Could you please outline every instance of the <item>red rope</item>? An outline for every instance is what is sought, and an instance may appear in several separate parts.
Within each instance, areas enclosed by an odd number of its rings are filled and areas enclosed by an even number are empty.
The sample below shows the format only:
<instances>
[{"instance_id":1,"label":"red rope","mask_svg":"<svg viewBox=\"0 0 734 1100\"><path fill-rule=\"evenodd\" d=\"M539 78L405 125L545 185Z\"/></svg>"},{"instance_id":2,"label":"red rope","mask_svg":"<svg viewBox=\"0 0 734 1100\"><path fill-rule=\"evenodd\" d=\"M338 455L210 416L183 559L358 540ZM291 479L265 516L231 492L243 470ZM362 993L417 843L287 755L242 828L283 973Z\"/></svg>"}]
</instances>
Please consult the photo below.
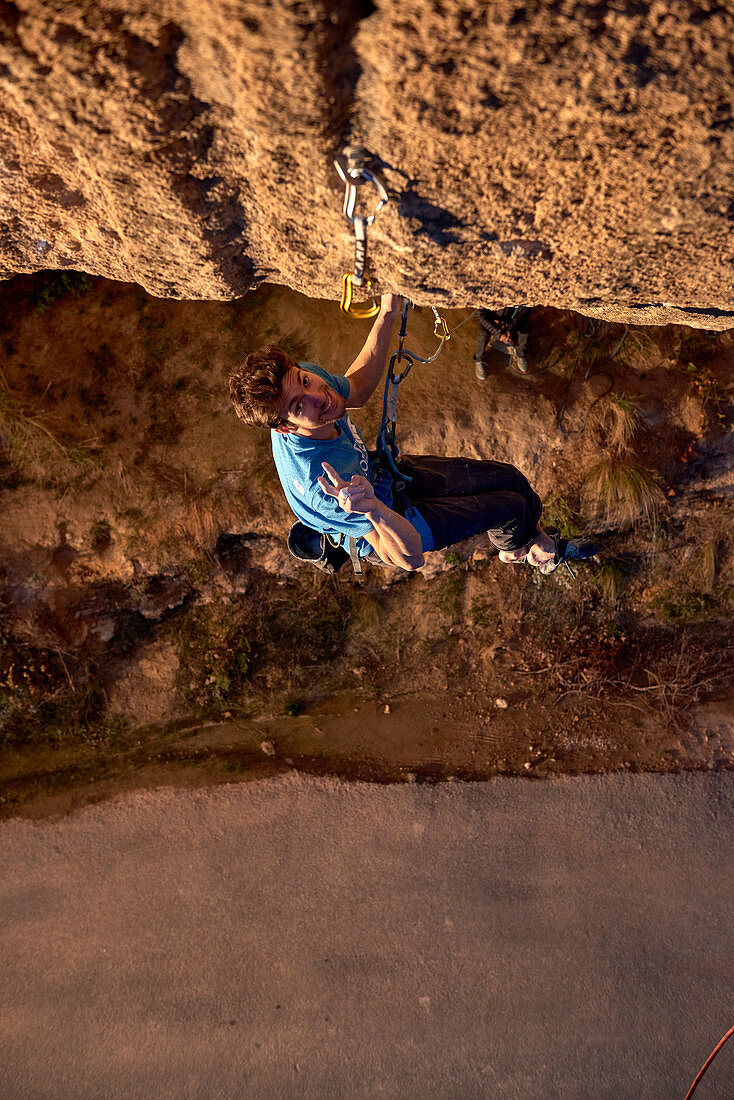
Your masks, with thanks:
<instances>
[{"instance_id":1,"label":"red rope","mask_svg":"<svg viewBox=\"0 0 734 1100\"><path fill-rule=\"evenodd\" d=\"M700 1081L703 1077L706 1071L718 1053L727 1041L734 1033L734 1026L732 1026L722 1038L710 1055L702 1067L692 1084L684 1100L690 1100L694 1093Z\"/></svg>"}]
</instances>

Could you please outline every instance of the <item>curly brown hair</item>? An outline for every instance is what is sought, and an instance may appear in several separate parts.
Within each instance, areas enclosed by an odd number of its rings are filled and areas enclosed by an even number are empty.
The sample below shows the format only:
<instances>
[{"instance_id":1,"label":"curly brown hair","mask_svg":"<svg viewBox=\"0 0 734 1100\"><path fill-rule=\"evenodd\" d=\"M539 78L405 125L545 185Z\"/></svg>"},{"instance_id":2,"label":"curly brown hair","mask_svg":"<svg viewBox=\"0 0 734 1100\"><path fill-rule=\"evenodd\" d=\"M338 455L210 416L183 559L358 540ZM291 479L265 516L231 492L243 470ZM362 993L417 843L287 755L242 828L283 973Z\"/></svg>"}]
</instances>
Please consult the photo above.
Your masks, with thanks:
<instances>
[{"instance_id":1,"label":"curly brown hair","mask_svg":"<svg viewBox=\"0 0 734 1100\"><path fill-rule=\"evenodd\" d=\"M299 364L281 348L273 343L248 354L244 361L229 377L229 393L237 416L246 423L253 426L275 428L284 423L278 411L282 380L289 369Z\"/></svg>"}]
</instances>

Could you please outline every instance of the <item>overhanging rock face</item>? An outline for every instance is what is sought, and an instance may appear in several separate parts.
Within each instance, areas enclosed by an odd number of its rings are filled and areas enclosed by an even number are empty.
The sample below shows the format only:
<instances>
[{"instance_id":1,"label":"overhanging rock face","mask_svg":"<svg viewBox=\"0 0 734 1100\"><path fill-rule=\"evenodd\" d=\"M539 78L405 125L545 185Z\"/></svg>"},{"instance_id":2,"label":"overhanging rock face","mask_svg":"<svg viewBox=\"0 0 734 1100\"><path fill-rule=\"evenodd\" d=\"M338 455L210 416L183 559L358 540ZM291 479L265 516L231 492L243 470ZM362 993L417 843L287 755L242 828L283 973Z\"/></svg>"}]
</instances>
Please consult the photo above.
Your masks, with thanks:
<instances>
[{"instance_id":1,"label":"overhanging rock face","mask_svg":"<svg viewBox=\"0 0 734 1100\"><path fill-rule=\"evenodd\" d=\"M221 299L239 296L265 279L334 299L353 256L353 238L341 212L342 191L332 159L345 142L363 144L378 156L391 199L369 232L370 260L379 285L440 306L545 304L635 323L687 323L715 329L734 325L733 76L734 6L729 2L623 2L431 0L183 0L153 4L127 0L0 0L1 278L45 268L74 269L141 284L155 295Z\"/></svg>"}]
</instances>

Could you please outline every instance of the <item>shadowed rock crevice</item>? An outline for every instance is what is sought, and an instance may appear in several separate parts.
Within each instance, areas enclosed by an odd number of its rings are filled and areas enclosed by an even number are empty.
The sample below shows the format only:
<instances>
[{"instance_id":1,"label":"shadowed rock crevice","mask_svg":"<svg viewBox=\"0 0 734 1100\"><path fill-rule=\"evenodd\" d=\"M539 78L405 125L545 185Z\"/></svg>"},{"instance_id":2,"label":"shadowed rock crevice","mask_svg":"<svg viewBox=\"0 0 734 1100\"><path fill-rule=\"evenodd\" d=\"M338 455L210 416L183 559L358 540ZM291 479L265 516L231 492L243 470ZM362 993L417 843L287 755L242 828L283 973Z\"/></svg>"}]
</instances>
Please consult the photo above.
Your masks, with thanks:
<instances>
[{"instance_id":1,"label":"shadowed rock crevice","mask_svg":"<svg viewBox=\"0 0 734 1100\"><path fill-rule=\"evenodd\" d=\"M216 138L216 126L212 124L211 104L194 95L191 79L182 71L178 54L187 37L179 24L168 22L161 29L160 37L154 44L127 32L122 35L122 59L130 69L140 74L140 93L156 108L150 136L156 144L146 157L169 173L172 192L200 223L202 235L222 277L236 294L246 292L251 284L252 265L247 255L246 218L238 185L229 183L220 175L209 173L209 155ZM168 291L173 297L179 294L172 285Z\"/></svg>"},{"instance_id":2,"label":"shadowed rock crevice","mask_svg":"<svg viewBox=\"0 0 734 1100\"><path fill-rule=\"evenodd\" d=\"M0 42L17 45L20 40L17 31L21 18L21 14L17 5L9 0L0 0Z\"/></svg>"},{"instance_id":3,"label":"shadowed rock crevice","mask_svg":"<svg viewBox=\"0 0 734 1100\"><path fill-rule=\"evenodd\" d=\"M341 3L337 0L327 0L325 7L326 20L322 46L323 53L325 102L330 105L330 129L334 143L331 152L336 153L343 146L360 139L360 122L354 116L355 93L362 73L361 61L355 47L355 36L365 20L376 14L377 10L372 0L352 0L348 3Z\"/></svg>"}]
</instances>

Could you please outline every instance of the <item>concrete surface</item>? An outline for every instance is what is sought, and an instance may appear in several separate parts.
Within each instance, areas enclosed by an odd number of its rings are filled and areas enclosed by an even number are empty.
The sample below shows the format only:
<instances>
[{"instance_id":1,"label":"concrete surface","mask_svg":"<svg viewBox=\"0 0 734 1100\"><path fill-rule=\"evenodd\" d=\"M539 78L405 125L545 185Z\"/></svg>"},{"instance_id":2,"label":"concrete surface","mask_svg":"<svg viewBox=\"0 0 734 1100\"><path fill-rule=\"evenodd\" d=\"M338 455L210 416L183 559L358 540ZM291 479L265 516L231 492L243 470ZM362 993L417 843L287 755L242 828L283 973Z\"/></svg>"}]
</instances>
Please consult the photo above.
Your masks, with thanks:
<instances>
[{"instance_id":1,"label":"concrete surface","mask_svg":"<svg viewBox=\"0 0 734 1100\"><path fill-rule=\"evenodd\" d=\"M2 922L0 1060L3 1098L403 1097L632 1098L682 1098L699 1067L734 1019L732 988L734 779L730 773L676 776L616 776L533 783L510 779L482 785L377 787L293 777L205 790L144 792L52 822L9 821L0 827L0 918ZM727 1045L702 1084L695 1100L734 1096L734 1043Z\"/></svg>"}]
</instances>

